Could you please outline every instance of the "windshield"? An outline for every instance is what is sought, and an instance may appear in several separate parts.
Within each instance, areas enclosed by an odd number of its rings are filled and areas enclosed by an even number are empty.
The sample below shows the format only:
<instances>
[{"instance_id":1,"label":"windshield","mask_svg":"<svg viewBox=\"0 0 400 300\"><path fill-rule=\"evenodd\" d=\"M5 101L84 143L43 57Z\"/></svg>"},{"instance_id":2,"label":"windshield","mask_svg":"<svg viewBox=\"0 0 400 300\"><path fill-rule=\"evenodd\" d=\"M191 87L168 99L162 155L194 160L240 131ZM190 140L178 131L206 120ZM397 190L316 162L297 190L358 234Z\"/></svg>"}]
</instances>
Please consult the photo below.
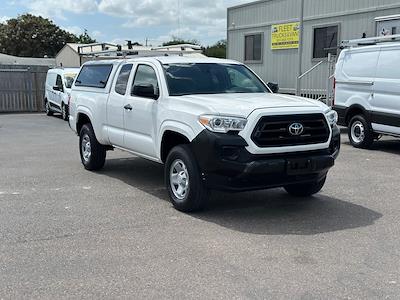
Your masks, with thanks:
<instances>
[{"instance_id":1,"label":"windshield","mask_svg":"<svg viewBox=\"0 0 400 300\"><path fill-rule=\"evenodd\" d=\"M64 74L64 79L66 88L71 88L74 80L77 74L75 73L68 73Z\"/></svg>"},{"instance_id":2,"label":"windshield","mask_svg":"<svg viewBox=\"0 0 400 300\"><path fill-rule=\"evenodd\" d=\"M268 89L248 68L243 65L229 64L205 63L181 63L177 64L163 64L164 68L170 96L177 96L195 94L213 94L236 93L269 93Z\"/></svg>"}]
</instances>

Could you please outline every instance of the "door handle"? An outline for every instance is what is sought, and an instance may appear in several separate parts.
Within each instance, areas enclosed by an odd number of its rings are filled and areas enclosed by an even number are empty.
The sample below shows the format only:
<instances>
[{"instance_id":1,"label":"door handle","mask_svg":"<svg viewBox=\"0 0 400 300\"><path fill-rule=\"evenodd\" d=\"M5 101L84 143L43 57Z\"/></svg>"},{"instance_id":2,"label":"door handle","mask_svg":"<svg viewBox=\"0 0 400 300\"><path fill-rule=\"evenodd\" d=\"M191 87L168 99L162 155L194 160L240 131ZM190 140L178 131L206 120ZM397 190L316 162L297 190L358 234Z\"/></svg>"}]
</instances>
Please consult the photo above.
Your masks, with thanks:
<instances>
[{"instance_id":1,"label":"door handle","mask_svg":"<svg viewBox=\"0 0 400 300\"><path fill-rule=\"evenodd\" d=\"M131 111L133 109L131 105L129 104L128 104L124 106L124 109L127 110Z\"/></svg>"}]
</instances>

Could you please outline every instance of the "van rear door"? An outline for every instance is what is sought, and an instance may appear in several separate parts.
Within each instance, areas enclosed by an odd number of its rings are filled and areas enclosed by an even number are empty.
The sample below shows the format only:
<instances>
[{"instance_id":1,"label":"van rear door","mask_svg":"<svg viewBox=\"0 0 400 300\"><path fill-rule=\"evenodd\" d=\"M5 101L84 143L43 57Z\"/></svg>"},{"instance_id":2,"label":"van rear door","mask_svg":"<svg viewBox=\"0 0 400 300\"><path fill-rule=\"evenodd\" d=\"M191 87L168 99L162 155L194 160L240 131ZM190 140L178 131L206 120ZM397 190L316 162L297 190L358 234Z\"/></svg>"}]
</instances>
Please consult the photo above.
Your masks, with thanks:
<instances>
[{"instance_id":1,"label":"van rear door","mask_svg":"<svg viewBox=\"0 0 400 300\"><path fill-rule=\"evenodd\" d=\"M374 85L374 95L371 101L372 113L372 125L374 130L396 134L400 134L400 52L400 46L388 47L381 48L378 64L375 82Z\"/></svg>"}]
</instances>

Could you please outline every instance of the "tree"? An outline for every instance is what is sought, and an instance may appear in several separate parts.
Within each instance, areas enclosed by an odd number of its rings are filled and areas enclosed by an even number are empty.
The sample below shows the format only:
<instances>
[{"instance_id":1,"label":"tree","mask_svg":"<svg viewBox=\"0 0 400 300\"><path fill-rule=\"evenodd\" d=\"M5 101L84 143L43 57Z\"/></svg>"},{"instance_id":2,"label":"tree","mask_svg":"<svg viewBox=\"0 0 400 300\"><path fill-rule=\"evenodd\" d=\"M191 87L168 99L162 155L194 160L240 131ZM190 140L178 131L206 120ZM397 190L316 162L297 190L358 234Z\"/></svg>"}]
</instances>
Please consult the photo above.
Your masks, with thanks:
<instances>
[{"instance_id":1,"label":"tree","mask_svg":"<svg viewBox=\"0 0 400 300\"><path fill-rule=\"evenodd\" d=\"M215 44L211 46L207 46L206 48L203 48L203 54L210 57L222 58L226 58L226 40L220 40Z\"/></svg>"},{"instance_id":2,"label":"tree","mask_svg":"<svg viewBox=\"0 0 400 300\"><path fill-rule=\"evenodd\" d=\"M77 37L75 42L79 43L88 44L92 43L96 43L96 40L90 37L85 28L84 31L84 32Z\"/></svg>"},{"instance_id":3,"label":"tree","mask_svg":"<svg viewBox=\"0 0 400 300\"><path fill-rule=\"evenodd\" d=\"M50 20L42 17L29 14L25 14L12 19L10 19L4 24L0 24L0 52L12 55L26 57L45 57L43 56L54 57L66 43L77 42L85 43L94 41L87 33L86 31L78 37L62 29Z\"/></svg>"},{"instance_id":4,"label":"tree","mask_svg":"<svg viewBox=\"0 0 400 300\"><path fill-rule=\"evenodd\" d=\"M199 41L195 40L196 39L190 40L186 40L179 38L175 36L172 36L172 40L167 42L165 42L161 45L163 46L167 46L183 44L189 44L198 45L200 44Z\"/></svg>"}]
</instances>

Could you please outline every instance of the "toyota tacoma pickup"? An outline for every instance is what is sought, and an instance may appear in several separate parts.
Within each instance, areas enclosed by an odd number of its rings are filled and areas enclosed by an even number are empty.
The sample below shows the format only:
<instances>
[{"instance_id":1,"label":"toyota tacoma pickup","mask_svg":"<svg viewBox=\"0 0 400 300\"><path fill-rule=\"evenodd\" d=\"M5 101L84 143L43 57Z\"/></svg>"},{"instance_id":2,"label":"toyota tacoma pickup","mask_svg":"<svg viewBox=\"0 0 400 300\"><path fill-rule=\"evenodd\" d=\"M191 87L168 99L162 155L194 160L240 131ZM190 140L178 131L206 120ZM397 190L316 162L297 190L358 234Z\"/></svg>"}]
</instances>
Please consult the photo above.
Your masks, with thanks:
<instances>
[{"instance_id":1,"label":"toyota tacoma pickup","mask_svg":"<svg viewBox=\"0 0 400 300\"><path fill-rule=\"evenodd\" d=\"M88 170L100 170L105 163L106 152L115 148L121 149L143 158L165 165L165 183L172 203L176 209L186 212L200 210L204 205L210 190L243 191L282 187L291 195L305 197L319 192L324 184L328 173L338 155L340 147L340 135L337 125L337 113L321 102L293 96L272 93L268 86L246 66L236 61L207 58L194 58L178 56L156 57L87 62L82 67L73 85L69 105L70 109L69 124L79 137L79 147L82 164Z\"/></svg>"}]
</instances>

